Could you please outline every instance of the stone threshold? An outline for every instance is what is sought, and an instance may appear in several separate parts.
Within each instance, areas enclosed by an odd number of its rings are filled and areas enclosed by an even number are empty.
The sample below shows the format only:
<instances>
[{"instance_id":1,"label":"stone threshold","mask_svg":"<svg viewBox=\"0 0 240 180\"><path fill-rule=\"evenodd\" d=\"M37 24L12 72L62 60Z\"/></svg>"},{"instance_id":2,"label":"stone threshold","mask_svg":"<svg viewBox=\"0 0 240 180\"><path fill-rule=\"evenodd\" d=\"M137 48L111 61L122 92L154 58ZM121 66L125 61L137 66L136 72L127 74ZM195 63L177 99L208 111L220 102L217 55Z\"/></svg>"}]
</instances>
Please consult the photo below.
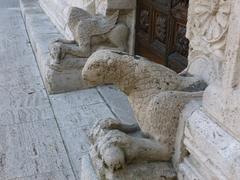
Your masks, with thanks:
<instances>
[{"instance_id":1,"label":"stone threshold","mask_svg":"<svg viewBox=\"0 0 240 180\"><path fill-rule=\"evenodd\" d=\"M38 1L34 0L20 0L20 7L25 24L32 47L33 51L37 60L38 66L46 88L49 94L61 93L76 90L85 89L89 87L86 82L82 79L81 71L87 59L86 58L78 59L71 59L75 62L68 62L61 66L57 67L54 65L54 61L50 55L48 47L51 42L58 38L63 38L63 36L57 29L53 24L50 19L45 13L40 6Z\"/></svg>"}]
</instances>

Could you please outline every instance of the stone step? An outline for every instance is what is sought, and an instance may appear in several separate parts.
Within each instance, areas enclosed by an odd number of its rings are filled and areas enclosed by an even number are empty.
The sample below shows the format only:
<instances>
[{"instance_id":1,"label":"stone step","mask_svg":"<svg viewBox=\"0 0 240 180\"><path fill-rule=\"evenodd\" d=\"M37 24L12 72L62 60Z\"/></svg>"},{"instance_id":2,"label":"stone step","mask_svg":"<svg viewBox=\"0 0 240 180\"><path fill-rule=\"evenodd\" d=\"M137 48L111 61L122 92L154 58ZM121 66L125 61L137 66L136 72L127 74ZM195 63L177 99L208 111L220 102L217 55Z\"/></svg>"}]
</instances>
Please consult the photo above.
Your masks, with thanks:
<instances>
[{"instance_id":1,"label":"stone step","mask_svg":"<svg viewBox=\"0 0 240 180\"><path fill-rule=\"evenodd\" d=\"M63 37L52 23L48 16L44 12L39 5L38 1L34 0L21 0L20 5L26 28L32 45L43 80L45 85L47 89L50 94L65 92L76 90L84 89L90 87L82 78L81 72L84 65L87 59L85 58L69 58L68 61L56 66L55 65L54 61L50 55L48 47L51 42L58 38L63 38Z\"/></svg>"}]
</instances>

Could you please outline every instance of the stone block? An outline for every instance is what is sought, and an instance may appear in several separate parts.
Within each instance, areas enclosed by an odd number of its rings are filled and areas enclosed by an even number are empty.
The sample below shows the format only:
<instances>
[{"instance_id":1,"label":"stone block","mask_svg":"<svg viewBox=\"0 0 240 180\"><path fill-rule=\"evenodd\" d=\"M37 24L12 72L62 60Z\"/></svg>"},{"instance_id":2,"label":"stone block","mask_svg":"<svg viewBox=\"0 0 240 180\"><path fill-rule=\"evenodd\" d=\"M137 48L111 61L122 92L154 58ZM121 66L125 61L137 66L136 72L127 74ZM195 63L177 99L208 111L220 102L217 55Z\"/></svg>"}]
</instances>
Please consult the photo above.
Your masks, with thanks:
<instances>
[{"instance_id":1,"label":"stone block","mask_svg":"<svg viewBox=\"0 0 240 180\"><path fill-rule=\"evenodd\" d=\"M98 180L96 179L105 180L128 180L132 179L143 180L149 179L170 180L176 180L176 174L171 164L167 162L163 162L145 163L129 165L127 168L113 172L109 171L105 172L105 175L101 174L98 174L101 172L96 172L95 170L96 164L92 162L92 161L89 155L88 154L83 157L81 169L83 173L81 178L85 180ZM100 159L99 162L95 162L98 164L102 164L101 163Z\"/></svg>"}]
</instances>

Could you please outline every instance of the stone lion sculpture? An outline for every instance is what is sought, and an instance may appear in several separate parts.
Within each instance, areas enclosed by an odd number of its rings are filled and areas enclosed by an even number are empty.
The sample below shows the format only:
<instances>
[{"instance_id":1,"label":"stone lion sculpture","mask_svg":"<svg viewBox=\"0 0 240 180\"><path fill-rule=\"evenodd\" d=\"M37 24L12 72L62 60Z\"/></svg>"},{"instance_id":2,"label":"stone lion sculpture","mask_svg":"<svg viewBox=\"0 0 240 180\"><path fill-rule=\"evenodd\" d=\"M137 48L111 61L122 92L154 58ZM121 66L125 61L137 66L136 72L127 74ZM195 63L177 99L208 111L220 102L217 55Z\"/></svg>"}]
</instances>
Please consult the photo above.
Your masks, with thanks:
<instances>
[{"instance_id":1,"label":"stone lion sculpture","mask_svg":"<svg viewBox=\"0 0 240 180\"><path fill-rule=\"evenodd\" d=\"M119 12L115 12L111 17L107 17L100 15L96 15L94 16L82 9L76 7L72 7L69 12L68 26L73 35L74 40L58 39L50 44L49 48L51 56L59 63L67 55L75 57L88 57L97 49L106 48L116 48L123 51L127 50L127 46L128 32L129 34L128 28L125 24L117 23Z\"/></svg>"},{"instance_id":2,"label":"stone lion sculpture","mask_svg":"<svg viewBox=\"0 0 240 180\"><path fill-rule=\"evenodd\" d=\"M173 71L161 65L149 61L142 57L129 55L121 52L110 50L100 50L92 54L85 65L82 75L84 79L94 85L109 84L113 84L120 88L128 97L131 106L133 110L140 129L143 133L143 137L138 137L128 134L138 130L138 126L122 124L119 120L109 119L98 122L93 128L91 134L91 139L98 156L103 162L106 167L115 170L123 167L127 164L142 161L148 162L151 161L166 161L170 160L173 152L177 128L180 114L185 104L193 98L200 98L202 95L202 91L205 87L205 83L192 77L184 77L179 75Z\"/></svg>"}]
</instances>

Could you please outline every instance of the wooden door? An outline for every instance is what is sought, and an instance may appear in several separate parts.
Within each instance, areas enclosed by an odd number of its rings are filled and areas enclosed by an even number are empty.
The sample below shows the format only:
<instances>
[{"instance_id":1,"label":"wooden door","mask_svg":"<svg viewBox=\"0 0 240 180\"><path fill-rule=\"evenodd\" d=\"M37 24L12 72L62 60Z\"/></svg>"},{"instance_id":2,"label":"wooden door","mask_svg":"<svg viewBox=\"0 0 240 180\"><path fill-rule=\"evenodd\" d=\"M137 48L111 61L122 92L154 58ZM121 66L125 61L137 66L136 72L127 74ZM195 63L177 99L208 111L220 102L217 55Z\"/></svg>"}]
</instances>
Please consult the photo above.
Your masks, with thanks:
<instances>
[{"instance_id":1,"label":"wooden door","mask_svg":"<svg viewBox=\"0 0 240 180\"><path fill-rule=\"evenodd\" d=\"M188 0L138 0L137 11L136 38L136 46L135 53L144 56L153 61L165 65L178 72L182 71L187 65L188 45L188 41L185 37L186 31L187 14L188 4Z\"/></svg>"}]
</instances>

